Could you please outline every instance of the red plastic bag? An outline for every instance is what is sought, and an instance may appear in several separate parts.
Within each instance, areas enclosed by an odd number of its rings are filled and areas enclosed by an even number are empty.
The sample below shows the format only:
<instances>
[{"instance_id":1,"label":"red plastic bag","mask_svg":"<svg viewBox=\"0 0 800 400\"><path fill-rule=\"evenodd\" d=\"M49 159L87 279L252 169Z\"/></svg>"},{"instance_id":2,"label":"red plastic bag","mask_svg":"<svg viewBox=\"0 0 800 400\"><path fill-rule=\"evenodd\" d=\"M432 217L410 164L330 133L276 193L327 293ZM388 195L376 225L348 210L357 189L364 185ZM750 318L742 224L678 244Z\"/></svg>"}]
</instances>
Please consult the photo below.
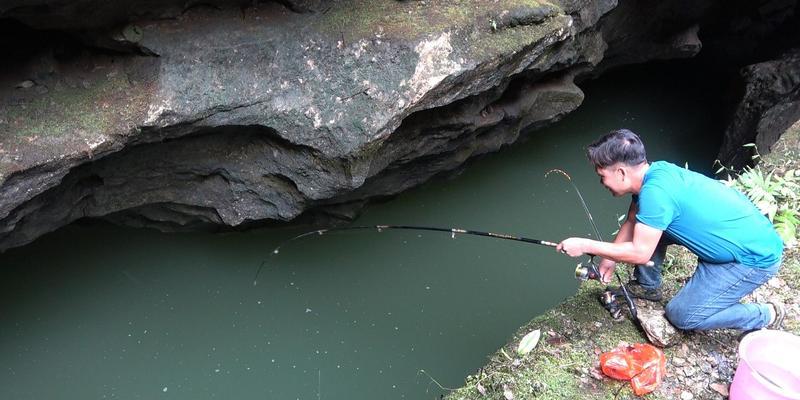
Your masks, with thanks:
<instances>
[{"instance_id":1,"label":"red plastic bag","mask_svg":"<svg viewBox=\"0 0 800 400\"><path fill-rule=\"evenodd\" d=\"M622 346L600 355L600 363L602 372L612 378L622 380L630 380L634 393L639 396L652 392L662 381L666 372L666 358L661 350L649 344L638 343L628 346Z\"/></svg>"}]
</instances>

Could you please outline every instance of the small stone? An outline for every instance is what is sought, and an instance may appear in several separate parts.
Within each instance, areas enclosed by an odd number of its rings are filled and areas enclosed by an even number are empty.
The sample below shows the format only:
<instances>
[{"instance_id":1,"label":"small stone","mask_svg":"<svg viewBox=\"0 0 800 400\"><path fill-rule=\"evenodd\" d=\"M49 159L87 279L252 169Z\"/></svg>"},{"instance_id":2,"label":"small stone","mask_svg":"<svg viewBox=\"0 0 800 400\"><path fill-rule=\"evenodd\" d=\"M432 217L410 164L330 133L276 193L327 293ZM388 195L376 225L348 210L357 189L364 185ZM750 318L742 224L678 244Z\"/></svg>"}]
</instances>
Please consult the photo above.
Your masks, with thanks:
<instances>
[{"instance_id":1,"label":"small stone","mask_svg":"<svg viewBox=\"0 0 800 400\"><path fill-rule=\"evenodd\" d=\"M683 370L684 375L688 377L692 376L696 373L696 369L694 367L688 366L686 367L684 367Z\"/></svg>"},{"instance_id":2,"label":"small stone","mask_svg":"<svg viewBox=\"0 0 800 400\"><path fill-rule=\"evenodd\" d=\"M653 344L660 347L667 347L675 343L679 338L679 333L669 322L664 316L664 309L654 306L653 309L640 308L638 314L638 319L642 328L645 332L649 341Z\"/></svg>"},{"instance_id":3,"label":"small stone","mask_svg":"<svg viewBox=\"0 0 800 400\"><path fill-rule=\"evenodd\" d=\"M503 395L506 400L514 400L514 395L510 388L505 384L503 384Z\"/></svg>"},{"instance_id":4,"label":"small stone","mask_svg":"<svg viewBox=\"0 0 800 400\"><path fill-rule=\"evenodd\" d=\"M125 27L122 32L122 37L126 40L134 43L138 42L142 39L143 35L141 28L136 25L130 24Z\"/></svg>"},{"instance_id":5,"label":"small stone","mask_svg":"<svg viewBox=\"0 0 800 400\"><path fill-rule=\"evenodd\" d=\"M31 80L25 80L16 85L16 88L27 89L32 87L35 86L35 82L34 82Z\"/></svg>"},{"instance_id":6,"label":"small stone","mask_svg":"<svg viewBox=\"0 0 800 400\"><path fill-rule=\"evenodd\" d=\"M686 361L685 359L678 357L673 357L672 360L672 364L676 366L681 366L685 365Z\"/></svg>"},{"instance_id":7,"label":"small stone","mask_svg":"<svg viewBox=\"0 0 800 400\"><path fill-rule=\"evenodd\" d=\"M538 395L546 391L547 390L547 386L546 384L541 382L535 381L532 385L532 390L534 394L534 395Z\"/></svg>"},{"instance_id":8,"label":"small stone","mask_svg":"<svg viewBox=\"0 0 800 400\"><path fill-rule=\"evenodd\" d=\"M487 392L486 388L479 382L478 382L476 386L476 388L481 395L486 396Z\"/></svg>"},{"instance_id":9,"label":"small stone","mask_svg":"<svg viewBox=\"0 0 800 400\"><path fill-rule=\"evenodd\" d=\"M713 369L711 365L707 363L703 363L701 364L700 365L700 370L705 374L710 374L712 370Z\"/></svg>"},{"instance_id":10,"label":"small stone","mask_svg":"<svg viewBox=\"0 0 800 400\"><path fill-rule=\"evenodd\" d=\"M683 391L680 396L681 400L692 400L694 397L692 393L687 391Z\"/></svg>"},{"instance_id":11,"label":"small stone","mask_svg":"<svg viewBox=\"0 0 800 400\"><path fill-rule=\"evenodd\" d=\"M729 389L728 385L721 383L714 383L710 385L711 389L715 391L721 395L727 397L729 396Z\"/></svg>"}]
</instances>

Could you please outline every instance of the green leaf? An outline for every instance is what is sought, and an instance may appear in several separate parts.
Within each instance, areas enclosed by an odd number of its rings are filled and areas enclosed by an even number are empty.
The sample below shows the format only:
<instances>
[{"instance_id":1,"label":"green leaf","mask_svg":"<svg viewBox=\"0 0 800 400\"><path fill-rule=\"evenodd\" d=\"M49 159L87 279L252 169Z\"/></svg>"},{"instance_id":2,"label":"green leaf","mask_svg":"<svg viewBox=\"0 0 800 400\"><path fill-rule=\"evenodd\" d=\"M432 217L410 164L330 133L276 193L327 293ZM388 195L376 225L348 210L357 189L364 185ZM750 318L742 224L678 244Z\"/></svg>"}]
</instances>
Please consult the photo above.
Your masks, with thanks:
<instances>
[{"instance_id":1,"label":"green leaf","mask_svg":"<svg viewBox=\"0 0 800 400\"><path fill-rule=\"evenodd\" d=\"M797 243L797 235L798 223L800 221L794 211L784 211L779 213L775 217L775 228L785 245L790 248L795 246Z\"/></svg>"},{"instance_id":2,"label":"green leaf","mask_svg":"<svg viewBox=\"0 0 800 400\"><path fill-rule=\"evenodd\" d=\"M533 350L537 345L539 341L541 334L540 330L537 329L525 335L520 342L518 347L517 352L521 356L526 354Z\"/></svg>"}]
</instances>

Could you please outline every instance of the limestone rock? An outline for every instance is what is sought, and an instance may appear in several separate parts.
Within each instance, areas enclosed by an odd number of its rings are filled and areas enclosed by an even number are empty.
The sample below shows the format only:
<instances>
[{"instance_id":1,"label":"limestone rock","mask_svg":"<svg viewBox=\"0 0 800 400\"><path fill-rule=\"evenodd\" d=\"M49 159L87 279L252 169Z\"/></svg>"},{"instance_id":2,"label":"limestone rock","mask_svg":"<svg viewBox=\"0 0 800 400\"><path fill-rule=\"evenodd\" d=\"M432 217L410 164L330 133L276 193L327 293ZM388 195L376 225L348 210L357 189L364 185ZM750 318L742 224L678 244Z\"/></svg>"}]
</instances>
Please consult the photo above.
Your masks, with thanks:
<instances>
[{"instance_id":1,"label":"limestone rock","mask_svg":"<svg viewBox=\"0 0 800 400\"><path fill-rule=\"evenodd\" d=\"M751 65L742 69L741 73L744 84L744 95L737 107L731 123L726 129L722 146L718 157L724 165L739 168L749 164L751 153L741 148L741 143L755 143L759 152L763 154L769 153L770 148L787 129L800 118L800 47L787 52L777 59Z\"/></svg>"},{"instance_id":2,"label":"limestone rock","mask_svg":"<svg viewBox=\"0 0 800 400\"><path fill-rule=\"evenodd\" d=\"M455 169L471 157L493 151L516 141L524 133L559 120L580 105L584 95L575 82L617 65L693 55L700 49L696 27L719 0L658 2L654 1L576 0L548 2L445 0L408 1L320 0L161 2L150 0L99 1L13 0L0 5L0 17L25 25L36 46L21 50L0 81L0 251L27 243L41 235L83 217L105 218L120 223L169 230L215 229L306 220L352 218L369 199L397 194L439 173ZM27 89L14 86L29 80L37 85ZM115 52L94 50L99 46Z\"/></svg>"},{"instance_id":3,"label":"limestone rock","mask_svg":"<svg viewBox=\"0 0 800 400\"><path fill-rule=\"evenodd\" d=\"M660 347L667 347L676 344L680 337L677 329L673 327L665 317L663 308L659 303L648 302L637 300L638 316L639 321L647 336L649 341L653 344Z\"/></svg>"}]
</instances>

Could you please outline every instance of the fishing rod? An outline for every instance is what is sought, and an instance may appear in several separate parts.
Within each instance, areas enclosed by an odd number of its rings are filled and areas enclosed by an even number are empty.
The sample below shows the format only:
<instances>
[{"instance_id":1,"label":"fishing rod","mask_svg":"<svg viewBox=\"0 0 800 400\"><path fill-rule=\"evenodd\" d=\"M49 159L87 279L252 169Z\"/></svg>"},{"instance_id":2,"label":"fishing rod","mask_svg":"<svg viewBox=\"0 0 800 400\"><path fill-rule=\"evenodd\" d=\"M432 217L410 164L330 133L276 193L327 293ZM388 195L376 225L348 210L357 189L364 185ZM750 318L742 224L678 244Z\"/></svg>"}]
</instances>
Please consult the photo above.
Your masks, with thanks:
<instances>
[{"instance_id":1,"label":"fishing rod","mask_svg":"<svg viewBox=\"0 0 800 400\"><path fill-rule=\"evenodd\" d=\"M315 230L300 234L282 242L272 251L271 255L278 254L281 248L291 242L313 235L322 235L333 232L360 230L376 230L380 233L385 230L410 230L443 232L450 233L452 238L455 239L456 234L462 234L517 241L556 248L557 243L549 241L529 238L506 234L471 230L456 228L448 228L425 226L397 225L370 225L368 226L356 226L338 227ZM578 187L573 181L570 175L561 169L552 169L545 174L545 179L552 173L557 173L565 177L574 189L581 203L583 209L598 240L602 240L599 230ZM576 268L575 275L579 280L596 279L602 281L602 277L595 262L595 255L589 254L589 259L587 263L579 263ZM620 317L620 308L614 310L610 309L616 302L615 294L608 289L601 298L601 303L609 309L615 319ZM633 317L637 318L637 311L636 306L632 299L619 274L615 272L625 299ZM253 280L253 286L257 285L258 279L263 268L267 264L265 259L257 270Z\"/></svg>"},{"instance_id":2,"label":"fishing rod","mask_svg":"<svg viewBox=\"0 0 800 400\"><path fill-rule=\"evenodd\" d=\"M589 220L591 226L598 240L603 241L602 237L581 193L569 174L560 169L552 169L545 174L545 179L553 172L560 174L565 177L574 189ZM575 273L576 277L581 280L596 279L602 282L602 277L595 262L595 255L589 254L589 260L586 266L581 263L577 265ZM612 306L616 303L616 296L612 291L607 289L600 298L601 303L608 309L614 319L620 318L620 309ZM638 310L630 294L624 284L619 274L615 270L615 275L620 285L621 291L630 311L634 321L638 321Z\"/></svg>"},{"instance_id":3,"label":"fishing rod","mask_svg":"<svg viewBox=\"0 0 800 400\"><path fill-rule=\"evenodd\" d=\"M363 226L356 226L338 227L316 230L304 233L293 237L279 244L272 252L272 254L278 254L281 248L289 243L302 238L314 235L323 235L327 233L336 232L358 230L377 230L379 233L385 230L407 230L424 231L445 232L451 234L451 238L455 239L456 234L473 235L508 240L516 241L550 247L556 247L557 243L549 241L536 239L500 233L487 232L455 228L448 228L425 226L397 225L367 225ZM266 262L266 260L260 264L253 281L253 286L257 285L257 279Z\"/></svg>"}]
</instances>

